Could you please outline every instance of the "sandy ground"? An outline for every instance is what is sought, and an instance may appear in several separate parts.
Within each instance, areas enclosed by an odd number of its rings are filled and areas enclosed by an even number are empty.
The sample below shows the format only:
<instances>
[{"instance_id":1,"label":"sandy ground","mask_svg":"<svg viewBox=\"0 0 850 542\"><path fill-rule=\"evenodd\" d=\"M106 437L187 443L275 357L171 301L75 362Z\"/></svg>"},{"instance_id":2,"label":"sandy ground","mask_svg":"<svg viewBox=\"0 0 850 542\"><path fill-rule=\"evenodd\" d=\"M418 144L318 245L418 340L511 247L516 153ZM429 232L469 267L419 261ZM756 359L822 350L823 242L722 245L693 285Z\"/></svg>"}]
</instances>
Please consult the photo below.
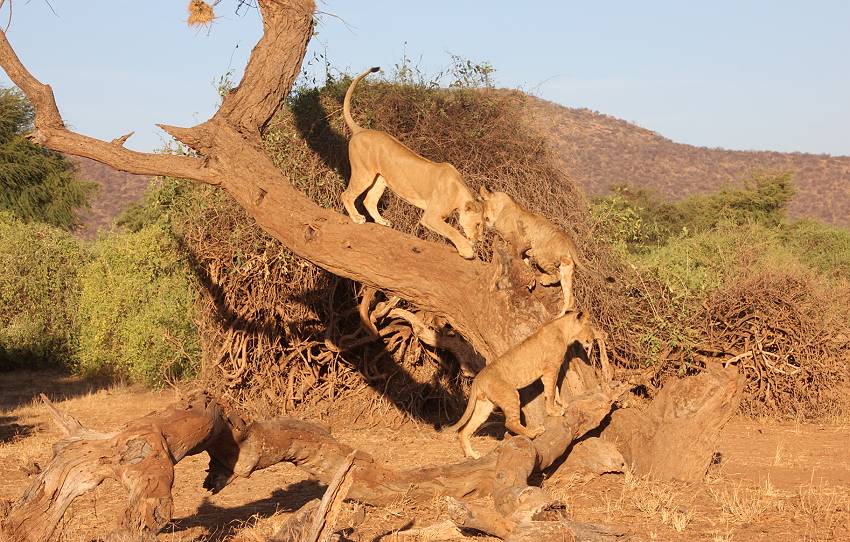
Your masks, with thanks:
<instances>
[{"instance_id":1,"label":"sandy ground","mask_svg":"<svg viewBox=\"0 0 850 542\"><path fill-rule=\"evenodd\" d=\"M574 520L615 524L625 527L635 540L781 541L850 540L850 426L837 422L821 425L735 419L723 430L718 447L720 460L701 484L659 482L627 474L611 474L582 481L555 473L542 483L554 495L565 501ZM176 390L155 392L106 384L89 383L48 373L1 373L0 378L0 499L15 500L29 483L27 468L33 462L43 465L50 459L50 445L61 437L44 408L36 399L38 393L45 392L61 407L92 429L109 430L176 400ZM218 495L210 495L200 487L206 470L206 454L183 459L177 466L174 488L174 519L158 538L168 542L210 540L259 541L272 534L291 512L323 492L322 486L310 480L292 465L280 464L234 482ZM463 458L454 436L436 432L431 426L409 422L386 423L380 413L390 405L378 405L368 420L353 422L342 415L315 420L329 425L338 439L356 446L398 469L456 461ZM65 519L63 542L97 540L121 515L124 497L117 483L107 482L90 494L75 501ZM418 526L439 521L443 506L437 501L417 508L404 501L382 509L365 508L366 520L356 528L343 531L350 540L394 540L393 530L415 521ZM498 444L492 436L475 437L474 447L483 453ZM337 524L340 530L350 526L357 507L350 503Z\"/></svg>"}]
</instances>

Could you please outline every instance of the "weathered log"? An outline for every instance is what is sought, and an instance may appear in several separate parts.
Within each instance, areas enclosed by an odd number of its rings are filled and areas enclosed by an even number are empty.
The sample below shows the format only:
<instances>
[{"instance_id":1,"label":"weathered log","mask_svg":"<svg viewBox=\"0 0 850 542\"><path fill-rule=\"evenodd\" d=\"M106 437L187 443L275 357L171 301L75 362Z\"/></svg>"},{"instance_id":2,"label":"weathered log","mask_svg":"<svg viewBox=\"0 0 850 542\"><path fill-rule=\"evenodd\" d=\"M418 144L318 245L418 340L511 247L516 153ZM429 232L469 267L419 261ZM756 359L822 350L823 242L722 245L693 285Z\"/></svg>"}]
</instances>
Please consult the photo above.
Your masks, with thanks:
<instances>
[{"instance_id":1,"label":"weathered log","mask_svg":"<svg viewBox=\"0 0 850 542\"><path fill-rule=\"evenodd\" d=\"M623 390L623 386L615 391L589 393L571 402L564 417L547 418L546 432L533 442L525 437L511 437L482 459L397 472L374 462L370 456L336 440L320 425L293 419L282 419L246 424L238 415L227 411L206 392L197 392L159 412L151 413L127 424L123 429L109 433L88 430L72 417L57 410L45 399L66 436L54 446L54 456L44 470L37 476L0 525L0 533L12 542L47 542L72 501L108 478L120 481L129 492L129 501L121 531L136 536L153 536L171 519L173 466L185 456L208 451L211 465L203 487L217 493L236 476L248 476L254 471L284 461L291 462L322 482L334 484L333 474L341 472L336 481L343 484L334 502L338 503L347 490L349 498L375 505L384 505L403 497L427 501L440 494L459 498L491 497L497 513L517 521L528 519L552 504L551 498L540 488L528 486L528 479L535 470L545 468L562 455L571 442L599 424Z\"/></svg>"},{"instance_id":2,"label":"weathered log","mask_svg":"<svg viewBox=\"0 0 850 542\"><path fill-rule=\"evenodd\" d=\"M220 491L236 477L247 477L253 472L282 461L291 462L324 483L347 457L354 457L354 482L348 494L350 499L377 506L386 505L403 497L411 500L430 501L436 495L452 496L460 499L490 497L494 504L493 514L506 519L505 525L516 525L530 521L542 511L552 506L553 501L544 490L527 484L533 471L548 467L563 454L572 441L598 426L610 410L612 403L626 390L624 385L615 390L599 391L576 398L569 404L564 417L548 417L545 422L546 432L533 441L519 436L509 437L494 450L480 459L439 466L400 471L387 468L374 462L370 456L335 440L323 427L291 418L255 422L242 429L223 430L209 445L210 463L204 486L214 492Z\"/></svg>"},{"instance_id":3,"label":"weathered log","mask_svg":"<svg viewBox=\"0 0 850 542\"><path fill-rule=\"evenodd\" d=\"M0 525L0 534L10 542L45 542L50 538L71 502L81 495L95 488L107 478L119 481L128 492L129 498L121 529L136 536L156 534L171 518L172 500L173 465L184 457L202 451L211 437L225 426L219 404L205 392L197 392L159 412L155 412L131 422L119 431L103 433L86 429L73 417L58 412L46 397L41 396L54 415L54 420L67 436L54 445L52 459L16 502Z\"/></svg>"},{"instance_id":4,"label":"weathered log","mask_svg":"<svg viewBox=\"0 0 850 542\"><path fill-rule=\"evenodd\" d=\"M549 479L549 483L558 483L558 479L572 479L589 480L597 476L608 473L623 473L627 467L623 456L613 442L596 437L589 437L574 444L563 462Z\"/></svg>"},{"instance_id":5,"label":"weathered log","mask_svg":"<svg viewBox=\"0 0 850 542\"><path fill-rule=\"evenodd\" d=\"M375 463L369 455L337 441L324 428L308 422L287 418L255 422L240 430L229 427L209 443L210 465L204 487L217 493L236 477L246 477L255 471L283 461L291 462L317 479L327 483L349 454L355 452L354 483L349 493L349 498L373 505L384 505L402 497L427 500L436 495L449 495L457 497L492 496L498 509L502 512L515 510L520 494L528 491L528 478L534 470L546 468L563 455L570 443L598 425L610 410L612 404L626 388L621 387L613 391L588 394L569 403L565 417L550 417L545 421L546 432L533 441L523 437L511 437L481 459L404 471L392 470Z\"/></svg>"},{"instance_id":6,"label":"weathered log","mask_svg":"<svg viewBox=\"0 0 850 542\"><path fill-rule=\"evenodd\" d=\"M275 535L271 538L269 542L329 542L332 533L343 502L353 481L351 470L356 454L352 452L346 459L329 484L321 501L317 500L311 501L285 522Z\"/></svg>"},{"instance_id":7,"label":"weathered log","mask_svg":"<svg viewBox=\"0 0 850 542\"><path fill-rule=\"evenodd\" d=\"M645 411L633 407L613 411L609 424L601 436L615 443L635 473L662 479L676 479L686 481L701 480L712 461L719 432L737 410L740 402L745 380L733 365L724 369L711 366L697 376L667 382Z\"/></svg>"}]
</instances>

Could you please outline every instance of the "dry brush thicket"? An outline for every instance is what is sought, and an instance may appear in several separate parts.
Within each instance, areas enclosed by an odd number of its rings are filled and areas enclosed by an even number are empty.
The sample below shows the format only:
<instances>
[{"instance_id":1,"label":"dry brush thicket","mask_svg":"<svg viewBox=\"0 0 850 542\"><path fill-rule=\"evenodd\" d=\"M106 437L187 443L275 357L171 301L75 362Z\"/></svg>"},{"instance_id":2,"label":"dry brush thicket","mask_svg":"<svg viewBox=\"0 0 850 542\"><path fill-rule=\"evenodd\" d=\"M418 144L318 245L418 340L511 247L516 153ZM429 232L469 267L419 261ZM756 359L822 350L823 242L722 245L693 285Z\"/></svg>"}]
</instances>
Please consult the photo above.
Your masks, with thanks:
<instances>
[{"instance_id":1,"label":"dry brush thicket","mask_svg":"<svg viewBox=\"0 0 850 542\"><path fill-rule=\"evenodd\" d=\"M398 407L419 416L440 406L433 400L451 399L449 406L462 406L456 366L448 352L433 348L404 317L404 309L418 309L378 294L374 303L381 340L372 340L357 314L362 292L361 286L326 272L293 255L280 243L253 226L246 213L226 196L202 186L196 189L176 226L209 292L203 302L202 332L206 346L205 365L213 383L253 409L269 414L282 405L287 412L303 403L314 404L369 387L384 393L390 380ZM609 269L612 262L603 247L593 245L590 223L584 200L552 158L545 141L528 129L521 114L524 97L518 93L498 93L474 89L448 90L379 83L363 85L353 103L354 114L364 126L385 129L429 159L454 163L474 190L481 185L511 192L523 204L551 218L576 235L593 267ZM272 122L264 138L267 152L298 188L323 206L342 211L338 198L348 176L347 137L341 115L341 102L346 86L345 82L321 90L300 91ZM419 211L388 192L384 199L382 213L398 229L441 243L443 239L418 225ZM594 277L580 276L578 294L586 300ZM482 258L492 257L492 242L478 250ZM547 302L556 305L559 292L553 288Z\"/></svg>"},{"instance_id":2,"label":"dry brush thicket","mask_svg":"<svg viewBox=\"0 0 850 542\"><path fill-rule=\"evenodd\" d=\"M847 316L818 314L824 289L813 278L788 291L785 277L764 273L737 287L723 287L694 315L683 321L680 306L654 276L627 265L594 237L595 226L581 194L560 166L546 143L527 123L527 97L521 93L475 89L431 89L381 82L363 85L354 99L354 115L364 126L386 130L429 159L454 163L474 190L481 185L509 192L527 207L548 217L575 236L591 267L618 279L613 285L579 271L576 282L577 298L607 333L610 358L620 367L620 376L647 383L650 394L667 376L693 373L706 363L733 359L744 367L749 381L742 406L747 413L804 417L836 412L845 402L837 390L847 382ZM205 296L202 330L206 345L207 376L237 399L263 414L323 403L339 395L371 389L383 393L392 380L395 405L416 416L463 405L453 356L418 339L409 322L390 313L387 298L378 293L375 303L382 340L373 341L357 315L362 289L353 282L332 275L295 256L273 238L253 227L245 212L227 196L203 187L196 189L196 204L184 214L179 228L211 295ZM324 88L296 91L290 102L273 120L264 138L267 152L299 189L324 206L342 211L338 198L348 176L347 137L341 115L341 103L347 80ZM420 212L387 191L381 212L399 229L440 243L445 241L417 224ZM478 256L489 259L500 242L490 237ZM548 303L555 303L558 291L547 288Z\"/></svg>"}]
</instances>

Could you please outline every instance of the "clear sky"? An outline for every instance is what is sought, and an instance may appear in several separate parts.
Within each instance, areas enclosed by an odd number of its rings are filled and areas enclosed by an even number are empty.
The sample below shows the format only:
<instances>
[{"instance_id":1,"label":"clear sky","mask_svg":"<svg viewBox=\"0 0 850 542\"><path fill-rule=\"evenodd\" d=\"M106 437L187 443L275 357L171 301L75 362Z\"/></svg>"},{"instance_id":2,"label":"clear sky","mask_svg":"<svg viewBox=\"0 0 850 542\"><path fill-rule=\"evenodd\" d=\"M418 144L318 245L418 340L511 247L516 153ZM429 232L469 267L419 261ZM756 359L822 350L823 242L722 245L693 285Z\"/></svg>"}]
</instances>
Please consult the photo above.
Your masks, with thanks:
<instances>
[{"instance_id":1,"label":"clear sky","mask_svg":"<svg viewBox=\"0 0 850 542\"><path fill-rule=\"evenodd\" d=\"M430 73L449 65L449 53L493 64L498 86L517 87L570 107L585 107L631 121L679 142L712 147L796 151L850 155L850 0L820 0L608 1L604 2L467 0L327 0L318 2L321 21L307 57L325 52L335 68L356 72L375 64L391 69L405 53ZM56 16L43 0L13 0L14 16L7 37L35 76L52 85L65 120L78 131L108 140L134 129L136 133L127 146L145 151L161 146L163 136L152 124L192 125L209 117L218 101L213 81L232 67L238 77L261 30L256 9L235 15L236 0L222 0L216 10L220 17L208 33L185 26L187 0L51 0ZM3 75L0 84L10 84Z\"/></svg>"}]
</instances>

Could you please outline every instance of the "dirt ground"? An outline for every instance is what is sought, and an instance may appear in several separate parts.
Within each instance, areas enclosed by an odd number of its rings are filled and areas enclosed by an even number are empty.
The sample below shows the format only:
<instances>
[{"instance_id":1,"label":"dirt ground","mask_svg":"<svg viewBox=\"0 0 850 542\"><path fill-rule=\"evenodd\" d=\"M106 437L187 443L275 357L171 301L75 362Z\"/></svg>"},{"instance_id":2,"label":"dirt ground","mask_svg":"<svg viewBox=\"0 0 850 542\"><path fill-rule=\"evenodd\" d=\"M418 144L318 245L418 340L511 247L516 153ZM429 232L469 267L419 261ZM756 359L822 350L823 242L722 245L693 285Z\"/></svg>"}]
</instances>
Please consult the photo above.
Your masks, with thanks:
<instances>
[{"instance_id":1,"label":"dirt ground","mask_svg":"<svg viewBox=\"0 0 850 542\"><path fill-rule=\"evenodd\" d=\"M718 447L718 461L701 484L658 482L626 474L610 474L585 480L552 473L542 485L566 503L574 520L621 525L637 540L778 541L850 540L850 423L808 424L735 419L723 430ZM30 480L26 471L33 461L43 465L49 460L51 444L61 436L36 396L45 391L62 408L93 429L109 430L176 400L178 390L156 392L102 383L91 383L50 373L0 373L0 499L17 499ZM177 465L174 489L174 519L158 539L167 542L212 541L256 542L272 534L291 512L323 492L322 486L310 480L292 465L281 464L253 474L250 479L239 479L215 497L202 490L207 455L188 457ZM399 469L462 460L461 449L452 435L438 433L430 426L401 420L390 405L377 400L369 416L353 420L340 414L313 419L329 426L337 438L369 452L377 459ZM347 540L412 540L416 537L396 537L393 532L411 525L422 526L439 521L443 504L439 499L418 508L404 501L382 509L349 505L337 524ZM97 540L120 515L124 498L117 483L107 482L90 495L77 499L66 518L63 542ZM480 451L487 451L498 443L492 436L479 436L473 444ZM365 520L352 530L353 518L364 512Z\"/></svg>"}]
</instances>

